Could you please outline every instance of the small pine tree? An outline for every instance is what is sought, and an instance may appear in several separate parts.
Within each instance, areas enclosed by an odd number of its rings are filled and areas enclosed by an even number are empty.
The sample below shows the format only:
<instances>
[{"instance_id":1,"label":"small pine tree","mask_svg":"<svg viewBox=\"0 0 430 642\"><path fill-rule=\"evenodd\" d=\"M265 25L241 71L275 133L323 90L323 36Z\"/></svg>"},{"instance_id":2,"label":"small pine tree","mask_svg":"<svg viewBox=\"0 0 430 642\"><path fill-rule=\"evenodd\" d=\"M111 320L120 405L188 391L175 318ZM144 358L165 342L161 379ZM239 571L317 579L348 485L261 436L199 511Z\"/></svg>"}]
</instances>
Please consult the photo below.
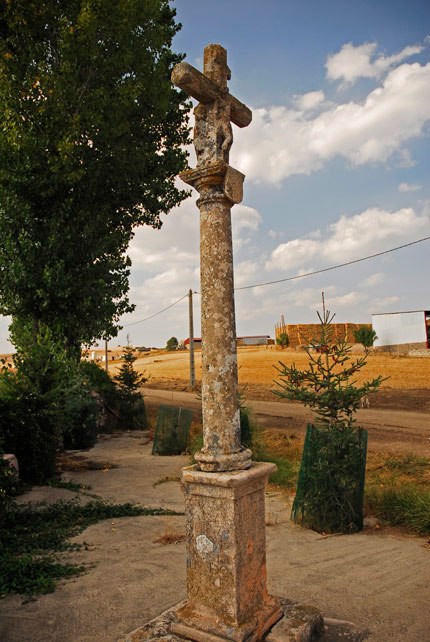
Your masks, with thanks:
<instances>
[{"instance_id":1,"label":"small pine tree","mask_svg":"<svg viewBox=\"0 0 430 642\"><path fill-rule=\"evenodd\" d=\"M119 390L121 400L120 407L120 425L122 428L135 429L146 427L146 416L143 395L140 390L140 386L147 381L146 377L136 371L133 365L137 358L135 355L135 348L129 345L129 340L127 345L124 349L123 362L118 373L114 378Z\"/></svg>"},{"instance_id":2,"label":"small pine tree","mask_svg":"<svg viewBox=\"0 0 430 642\"><path fill-rule=\"evenodd\" d=\"M306 351L309 358L309 368L302 371L298 370L293 362L290 367L279 361L280 367L275 366L280 375L280 380L275 383L282 389L272 391L282 397L298 401L312 408L316 415L316 423L323 428L344 431L355 422L354 414L359 407L362 398L377 391L384 379L380 376L359 386L354 385L355 381L351 382L351 378L362 368L366 365L366 361L369 351L359 358L349 364L351 348L348 344L345 337L336 343L335 334L332 322L335 315L330 316L330 311L325 311L322 316L318 313L320 324L318 336L310 341ZM314 350L315 354L310 351Z\"/></svg>"},{"instance_id":3,"label":"small pine tree","mask_svg":"<svg viewBox=\"0 0 430 642\"><path fill-rule=\"evenodd\" d=\"M309 368L299 372L294 363L289 366L279 362L280 380L276 382L281 390L274 390L275 394L293 400L297 400L312 408L316 416L315 425L308 425L296 495L292 510L292 519L299 521L320 532L351 532L363 529L363 496L367 441L367 432L356 427L354 415L359 407L361 398L377 391L383 380L381 376L358 387L352 377L365 365L368 353L354 361L350 359L351 346L347 344L346 337L336 342L334 329L331 324L334 317L324 310L322 318L319 312L320 326L318 336L310 341L310 346L306 349L309 359Z\"/></svg>"},{"instance_id":4,"label":"small pine tree","mask_svg":"<svg viewBox=\"0 0 430 642\"><path fill-rule=\"evenodd\" d=\"M122 393L131 398L135 397L139 398L142 396L140 392L138 392L141 385L147 381L147 379L143 374L139 374L135 369L133 365L137 358L135 354L136 349L129 345L127 345L124 349L123 357L122 358L123 362L118 374L114 378L114 379Z\"/></svg>"}]
</instances>

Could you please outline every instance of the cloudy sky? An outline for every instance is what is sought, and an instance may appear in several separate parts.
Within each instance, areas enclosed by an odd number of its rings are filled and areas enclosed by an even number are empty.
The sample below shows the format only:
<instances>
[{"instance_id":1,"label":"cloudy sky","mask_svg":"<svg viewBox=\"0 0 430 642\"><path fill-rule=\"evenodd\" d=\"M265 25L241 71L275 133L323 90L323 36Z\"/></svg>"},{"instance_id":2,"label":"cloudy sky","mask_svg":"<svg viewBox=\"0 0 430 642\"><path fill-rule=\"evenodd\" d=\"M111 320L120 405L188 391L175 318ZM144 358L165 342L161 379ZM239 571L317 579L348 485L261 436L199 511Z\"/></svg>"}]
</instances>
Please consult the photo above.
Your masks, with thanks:
<instances>
[{"instance_id":1,"label":"cloudy sky","mask_svg":"<svg viewBox=\"0 0 430 642\"><path fill-rule=\"evenodd\" d=\"M228 51L228 62L233 74L229 90L254 111L251 126L241 130L234 126L234 141L230 156L231 165L246 174L243 203L232 208L236 287L273 281L322 269L393 248L430 235L429 135L430 131L430 5L428 0L280 0L181 0L174 3L183 27L174 42L174 48L185 53L187 62L201 69L203 48L210 43L221 43ZM287 323L315 322L322 290L338 321L371 322L371 312L429 309L429 240L422 243L347 267L283 283L241 290L236 293L237 335L274 334L274 325L284 314ZM131 296L137 311L123 318L124 329L113 343L123 343L128 332L133 345L164 346L170 335L182 339L188 337L188 299L148 321L139 322L180 299L190 288L199 292L199 242L198 213L195 194L164 218L162 230L138 229L129 251L132 259ZM194 295L195 335L200 336L200 296ZM191 152L190 165L196 163Z\"/></svg>"}]
</instances>

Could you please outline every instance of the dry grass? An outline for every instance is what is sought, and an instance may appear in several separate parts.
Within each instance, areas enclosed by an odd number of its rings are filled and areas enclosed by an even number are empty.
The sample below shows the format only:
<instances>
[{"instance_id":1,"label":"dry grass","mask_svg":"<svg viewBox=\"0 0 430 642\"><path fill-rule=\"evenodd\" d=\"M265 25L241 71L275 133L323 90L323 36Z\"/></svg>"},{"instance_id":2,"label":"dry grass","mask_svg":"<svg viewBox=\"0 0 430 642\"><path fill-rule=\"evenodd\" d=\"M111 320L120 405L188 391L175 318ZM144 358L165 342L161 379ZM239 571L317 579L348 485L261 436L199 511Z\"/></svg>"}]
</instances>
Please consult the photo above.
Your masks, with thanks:
<instances>
[{"instance_id":1,"label":"dry grass","mask_svg":"<svg viewBox=\"0 0 430 642\"><path fill-rule=\"evenodd\" d=\"M430 388L430 358L376 353L369 355L366 366L357 375L358 384L381 375L390 378L382 384L382 387L397 388ZM268 350L257 348L238 348L239 384L256 384L271 387L277 375L275 368L279 361L283 361L286 365L290 365L294 362L300 370L308 366L308 355L303 351L284 351ZM138 360L135 364L137 369L156 379L179 380L186 382L189 377L189 352L178 352L170 353L158 354L156 360L152 355ZM196 375L197 381L201 381L201 352L196 350Z\"/></svg>"},{"instance_id":2,"label":"dry grass","mask_svg":"<svg viewBox=\"0 0 430 642\"><path fill-rule=\"evenodd\" d=\"M174 531L176 530L171 530L169 525L167 521L165 521L164 533L160 536L154 540L154 543L159 543L164 545L180 543L180 542L185 541L186 537L185 533Z\"/></svg>"}]
</instances>

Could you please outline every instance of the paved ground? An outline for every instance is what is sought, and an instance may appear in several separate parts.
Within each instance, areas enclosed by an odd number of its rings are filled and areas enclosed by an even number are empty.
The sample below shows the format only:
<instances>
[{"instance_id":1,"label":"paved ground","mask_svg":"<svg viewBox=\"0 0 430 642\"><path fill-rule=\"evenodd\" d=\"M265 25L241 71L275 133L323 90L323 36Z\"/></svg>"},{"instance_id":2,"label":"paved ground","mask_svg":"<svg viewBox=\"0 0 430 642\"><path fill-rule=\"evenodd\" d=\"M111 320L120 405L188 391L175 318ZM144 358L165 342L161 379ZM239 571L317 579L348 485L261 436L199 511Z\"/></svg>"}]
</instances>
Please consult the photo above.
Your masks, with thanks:
<instances>
[{"instance_id":1,"label":"paved ground","mask_svg":"<svg viewBox=\"0 0 430 642\"><path fill-rule=\"evenodd\" d=\"M0 601L0 642L114 642L126 633L135 629L185 597L185 543L180 540L184 530L184 517L126 518L107 520L89 528L74 540L89 543L89 550L73 554L74 559L95 565L86 575L63 583L55 592L23 605L18 597L9 597ZM269 491L267 499L267 545L269 588L272 593L316 606L322 609L326 617L352 621L363 630L369 630L368 642L428 642L430 638L430 614L428 606L430 583L430 552L421 540L407 538L399 539L370 532L349 536L323 538L314 532L300 528L289 521L289 511L281 495ZM117 436L102 437L95 447L84 454L95 460L115 462L119 467L105 471L90 471L64 474L82 483L91 484L93 492L120 502L132 500L149 507L161 507L183 510L182 496L177 481L152 485L167 476L174 478L188 461L182 457L154 457L144 433L127 433ZM25 500L53 500L74 494L62 489L42 488L31 492ZM164 545L153 541L167 531L178 534L176 542Z\"/></svg>"}]
</instances>

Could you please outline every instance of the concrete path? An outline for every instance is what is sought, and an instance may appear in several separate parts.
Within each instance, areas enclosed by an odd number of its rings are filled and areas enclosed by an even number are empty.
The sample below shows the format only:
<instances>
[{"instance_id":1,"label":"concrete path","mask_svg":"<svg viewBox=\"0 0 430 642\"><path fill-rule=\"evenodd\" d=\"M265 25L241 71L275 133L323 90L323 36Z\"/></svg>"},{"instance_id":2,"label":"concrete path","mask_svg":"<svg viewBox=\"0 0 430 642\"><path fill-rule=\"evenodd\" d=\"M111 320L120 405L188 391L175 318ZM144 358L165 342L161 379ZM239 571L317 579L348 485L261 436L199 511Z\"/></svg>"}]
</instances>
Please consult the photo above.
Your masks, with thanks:
<instances>
[{"instance_id":1,"label":"concrete path","mask_svg":"<svg viewBox=\"0 0 430 642\"><path fill-rule=\"evenodd\" d=\"M36 601L24 605L17 596L0 600L0 641L6 642L114 642L186 597L185 578L185 544L181 540L185 529L183 516L127 518L104 521L87 529L73 541L88 543L88 550L72 554L73 560L93 565L87 574L61 584L55 593L39 597ZM368 642L428 642L430 638L430 553L423 540L405 538L399 539L369 532L356 535L326 538L292 524L289 519L289 508L280 494L269 490L267 497L267 547L269 586L271 593L320 607L326 617L348 620L369 631ZM138 501L145 506L184 509L178 482L155 483L178 475L181 467L189 463L185 457L155 457L151 455L151 446L143 433L133 433L102 437L94 448L84 454L94 460L115 462L119 467L104 471L64 473L64 477L93 486L90 491L119 502ZM67 490L46 488L35 489L21 500L54 500L75 495ZM174 534L174 542L166 545L154 541L166 532Z\"/></svg>"}]
</instances>

